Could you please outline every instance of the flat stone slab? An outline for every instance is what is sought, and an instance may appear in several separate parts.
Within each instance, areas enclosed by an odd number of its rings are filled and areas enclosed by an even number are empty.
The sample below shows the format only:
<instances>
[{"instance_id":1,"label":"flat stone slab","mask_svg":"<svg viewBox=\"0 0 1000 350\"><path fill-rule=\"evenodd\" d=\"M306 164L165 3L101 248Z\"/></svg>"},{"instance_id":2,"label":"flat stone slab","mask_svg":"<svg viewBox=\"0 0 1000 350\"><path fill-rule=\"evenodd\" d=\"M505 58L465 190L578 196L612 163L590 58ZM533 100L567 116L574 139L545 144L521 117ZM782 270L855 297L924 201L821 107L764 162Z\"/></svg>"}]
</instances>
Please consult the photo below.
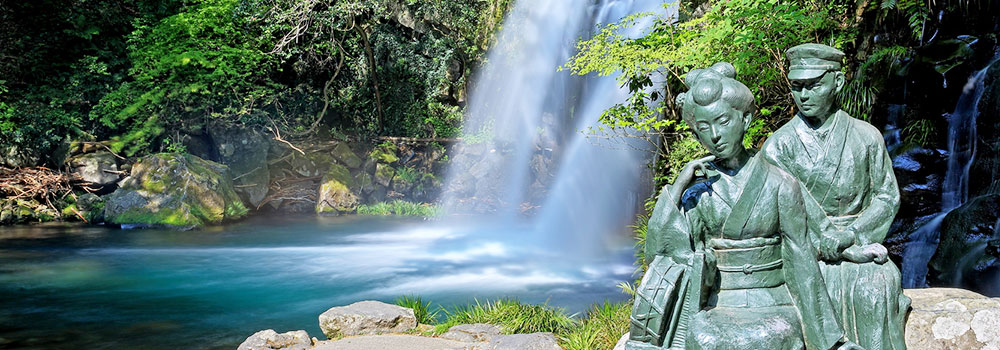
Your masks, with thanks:
<instances>
[{"instance_id":1,"label":"flat stone slab","mask_svg":"<svg viewBox=\"0 0 1000 350\"><path fill-rule=\"evenodd\" d=\"M476 324L465 324L453 326L445 333L439 336L441 338L465 342L489 342L495 337L501 335L501 329L497 326L490 324L478 323Z\"/></svg>"},{"instance_id":2,"label":"flat stone slab","mask_svg":"<svg viewBox=\"0 0 1000 350\"><path fill-rule=\"evenodd\" d=\"M927 289L908 289L903 292L912 299L912 310L907 321L905 335L907 349L936 350L966 349L973 350L1000 350L1000 298L989 298L969 290L946 288L929 288Z\"/></svg>"},{"instance_id":3,"label":"flat stone slab","mask_svg":"<svg viewBox=\"0 0 1000 350\"><path fill-rule=\"evenodd\" d=\"M319 316L319 322L320 328L326 337L330 339L335 339L342 336L371 335L390 333L400 333L408 331L416 327L417 323L412 309L407 308L376 301L362 301L347 306L333 307Z\"/></svg>"},{"instance_id":4,"label":"flat stone slab","mask_svg":"<svg viewBox=\"0 0 1000 350\"><path fill-rule=\"evenodd\" d=\"M553 333L543 332L538 333L524 334L501 335L493 337L489 344L482 348L484 350L562 350Z\"/></svg>"},{"instance_id":5,"label":"flat stone slab","mask_svg":"<svg viewBox=\"0 0 1000 350\"><path fill-rule=\"evenodd\" d=\"M471 350L476 348L468 343L444 339L402 334L391 334L393 335L365 336L351 337L333 341L323 341L316 345L313 349L318 350L434 350Z\"/></svg>"}]
</instances>

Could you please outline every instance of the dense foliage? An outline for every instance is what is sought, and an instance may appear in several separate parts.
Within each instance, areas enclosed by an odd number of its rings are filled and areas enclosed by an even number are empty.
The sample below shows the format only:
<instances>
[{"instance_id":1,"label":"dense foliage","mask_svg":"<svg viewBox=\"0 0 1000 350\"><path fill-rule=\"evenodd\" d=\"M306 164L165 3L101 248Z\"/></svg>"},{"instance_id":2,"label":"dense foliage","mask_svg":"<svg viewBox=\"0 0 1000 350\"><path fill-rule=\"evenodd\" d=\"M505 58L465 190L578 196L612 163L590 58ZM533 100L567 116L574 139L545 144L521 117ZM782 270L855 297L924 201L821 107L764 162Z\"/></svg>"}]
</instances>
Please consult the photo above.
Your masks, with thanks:
<instances>
[{"instance_id":1,"label":"dense foliage","mask_svg":"<svg viewBox=\"0 0 1000 350\"><path fill-rule=\"evenodd\" d=\"M260 127L293 138L329 133L367 138L376 136L451 137L458 131L468 76L481 59L511 0L403 0L374 2L358 0L195 0L185 1L45 0L0 4L0 24L9 29L0 34L0 145L7 165L30 165L46 162L57 166L61 146L69 139L113 140L112 150L131 155L158 151L179 143L188 134L197 134L211 123Z\"/></svg>"},{"instance_id":2,"label":"dense foliage","mask_svg":"<svg viewBox=\"0 0 1000 350\"><path fill-rule=\"evenodd\" d=\"M675 17L650 14L639 14L606 26L595 36L578 44L579 52L564 66L577 74L610 74L621 71L621 83L633 92L628 100L605 111L601 119L605 130L627 136L644 138L662 146L658 163L659 185L669 182L686 162L703 155L704 151L690 136L674 105L676 94L684 90L683 77L687 71L722 61L734 63L739 79L754 92L759 110L745 141L748 146L757 146L770 132L794 115L794 105L788 92L783 51L799 43L818 42L833 46L847 53L845 70L851 82L841 95L841 106L856 117L868 119L889 74L921 43L921 37L931 25L928 14L948 6L969 8L969 2L952 5L947 2L933 4L924 0L874 1L837 0L833 1L799 0L721 0L717 1L683 1ZM645 35L633 39L620 34L646 16L655 16L655 24ZM666 81L664 89L653 88L654 81Z\"/></svg>"}]
</instances>

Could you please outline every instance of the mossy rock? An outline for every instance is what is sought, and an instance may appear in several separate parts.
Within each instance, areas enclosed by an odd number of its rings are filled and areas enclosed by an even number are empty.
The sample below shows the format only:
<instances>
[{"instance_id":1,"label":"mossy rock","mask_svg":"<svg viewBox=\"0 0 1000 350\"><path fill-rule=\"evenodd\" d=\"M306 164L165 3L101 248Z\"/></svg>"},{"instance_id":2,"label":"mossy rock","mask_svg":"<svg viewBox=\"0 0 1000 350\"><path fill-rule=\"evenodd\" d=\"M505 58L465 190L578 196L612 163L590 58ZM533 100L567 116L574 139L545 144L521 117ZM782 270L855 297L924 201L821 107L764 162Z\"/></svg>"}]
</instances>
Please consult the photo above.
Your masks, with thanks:
<instances>
[{"instance_id":1,"label":"mossy rock","mask_svg":"<svg viewBox=\"0 0 1000 350\"><path fill-rule=\"evenodd\" d=\"M193 228L243 217L248 211L234 190L231 174L227 166L187 154L169 153L162 153L144 157L133 167L131 176L121 182L121 187L109 196L105 204L105 215L108 222L121 225L156 226L164 226L178 228Z\"/></svg>"},{"instance_id":2,"label":"mossy rock","mask_svg":"<svg viewBox=\"0 0 1000 350\"><path fill-rule=\"evenodd\" d=\"M378 184L385 187L389 186L396 172L394 168L386 164L380 163L376 165L375 179Z\"/></svg>"},{"instance_id":3,"label":"mossy rock","mask_svg":"<svg viewBox=\"0 0 1000 350\"><path fill-rule=\"evenodd\" d=\"M51 208L32 199L6 199L0 198L0 225L5 225L51 221L59 217L59 214Z\"/></svg>"},{"instance_id":4,"label":"mossy rock","mask_svg":"<svg viewBox=\"0 0 1000 350\"><path fill-rule=\"evenodd\" d=\"M387 164L391 164L396 162L400 159L396 154L397 148L394 144L387 142L382 144L375 147L370 154L371 158L376 160L380 163Z\"/></svg>"},{"instance_id":5,"label":"mossy rock","mask_svg":"<svg viewBox=\"0 0 1000 350\"><path fill-rule=\"evenodd\" d=\"M324 176L320 185L319 192L319 196L316 205L316 212L319 214L329 215L331 214L336 215L343 212L350 212L354 211L359 203L359 199L357 195L352 192L353 180L348 169L340 164L333 164L330 169Z\"/></svg>"},{"instance_id":6,"label":"mossy rock","mask_svg":"<svg viewBox=\"0 0 1000 350\"><path fill-rule=\"evenodd\" d=\"M343 143L339 143L333 150L333 157L337 159L341 163L352 169L355 169L361 166L362 162L361 158L356 155L350 148L347 144Z\"/></svg>"},{"instance_id":7,"label":"mossy rock","mask_svg":"<svg viewBox=\"0 0 1000 350\"><path fill-rule=\"evenodd\" d=\"M104 199L92 193L84 193L77 196L75 202L71 203L62 209L62 215L64 219L73 220L82 218L89 223L99 223L104 221Z\"/></svg>"}]
</instances>

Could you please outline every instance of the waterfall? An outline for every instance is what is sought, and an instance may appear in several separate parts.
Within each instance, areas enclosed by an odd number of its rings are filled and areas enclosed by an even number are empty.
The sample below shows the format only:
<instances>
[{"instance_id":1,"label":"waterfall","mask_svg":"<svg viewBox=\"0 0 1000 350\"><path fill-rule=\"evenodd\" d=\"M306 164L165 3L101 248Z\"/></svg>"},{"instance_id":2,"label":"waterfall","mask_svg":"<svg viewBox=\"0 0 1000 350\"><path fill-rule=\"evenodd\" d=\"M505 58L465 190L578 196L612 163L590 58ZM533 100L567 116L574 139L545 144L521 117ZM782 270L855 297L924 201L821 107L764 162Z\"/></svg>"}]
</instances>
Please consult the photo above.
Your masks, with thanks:
<instances>
[{"instance_id":1,"label":"waterfall","mask_svg":"<svg viewBox=\"0 0 1000 350\"><path fill-rule=\"evenodd\" d=\"M999 57L995 57L993 61L982 69L973 73L963 87L962 93L953 112L946 115L949 123L948 140L947 168L942 186L942 211L931 216L930 220L913 233L906 244L903 256L902 282L904 288L919 288L927 286L926 281L929 262L936 250L940 237L941 224L948 213L964 204L968 197L968 173L976 154L976 143L977 139L976 122L979 113L978 106L985 89L985 79L987 71Z\"/></svg>"},{"instance_id":2,"label":"waterfall","mask_svg":"<svg viewBox=\"0 0 1000 350\"><path fill-rule=\"evenodd\" d=\"M640 175L645 166L645 153L622 145L600 144L586 134L587 128L598 126L598 118L604 110L626 99L628 91L620 87L615 77L575 76L558 69L574 54L577 41L591 37L601 24L608 24L638 12L664 12L664 0L518 0L507 18L496 44L488 53L486 65L478 73L471 90L463 132L466 136L451 162L441 203L450 211L490 212L491 217L515 221L524 210L534 212L530 226L545 239L589 245L597 244L610 232L621 231L634 217L634 203L642 199L635 189L640 184ZM625 34L637 38L652 22L651 17Z\"/></svg>"}]
</instances>

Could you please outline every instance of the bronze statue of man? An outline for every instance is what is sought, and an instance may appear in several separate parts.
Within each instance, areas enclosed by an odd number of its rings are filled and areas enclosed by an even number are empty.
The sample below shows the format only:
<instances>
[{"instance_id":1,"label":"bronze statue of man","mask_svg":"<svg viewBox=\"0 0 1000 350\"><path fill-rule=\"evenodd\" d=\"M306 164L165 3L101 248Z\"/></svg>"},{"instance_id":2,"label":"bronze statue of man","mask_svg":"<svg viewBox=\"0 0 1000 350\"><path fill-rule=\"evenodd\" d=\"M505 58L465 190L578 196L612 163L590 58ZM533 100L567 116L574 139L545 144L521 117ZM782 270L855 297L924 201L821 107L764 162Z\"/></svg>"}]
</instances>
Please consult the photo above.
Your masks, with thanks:
<instances>
[{"instance_id":1,"label":"bronze statue of man","mask_svg":"<svg viewBox=\"0 0 1000 350\"><path fill-rule=\"evenodd\" d=\"M645 251L646 257L653 260L639 287L630 321L631 335L625 349L718 350L737 349L800 350L861 349L844 337L822 278L807 227L807 216L801 187L793 177L765 160L756 151L743 148L743 138L755 110L754 96L747 87L734 79L735 69L729 63L718 63L710 68L690 71L685 79L690 91L678 97L684 119L691 127L695 136L713 155L689 163L681 172L676 181L661 192L649 223Z\"/></svg>"},{"instance_id":2,"label":"bronze statue of man","mask_svg":"<svg viewBox=\"0 0 1000 350\"><path fill-rule=\"evenodd\" d=\"M802 44L786 51L789 62L788 78L791 84L791 92L798 111L797 115L773 134L762 147L764 157L796 178L802 186L809 219L810 235L821 259L820 268L839 321L849 339L868 350L904 349L904 323L910 300L902 294L900 272L894 264L888 263L887 252L882 243L899 206L899 190L881 133L869 123L854 118L838 108L837 97L845 85L845 76L840 70L844 53L834 48L819 44Z\"/></svg>"}]
</instances>

